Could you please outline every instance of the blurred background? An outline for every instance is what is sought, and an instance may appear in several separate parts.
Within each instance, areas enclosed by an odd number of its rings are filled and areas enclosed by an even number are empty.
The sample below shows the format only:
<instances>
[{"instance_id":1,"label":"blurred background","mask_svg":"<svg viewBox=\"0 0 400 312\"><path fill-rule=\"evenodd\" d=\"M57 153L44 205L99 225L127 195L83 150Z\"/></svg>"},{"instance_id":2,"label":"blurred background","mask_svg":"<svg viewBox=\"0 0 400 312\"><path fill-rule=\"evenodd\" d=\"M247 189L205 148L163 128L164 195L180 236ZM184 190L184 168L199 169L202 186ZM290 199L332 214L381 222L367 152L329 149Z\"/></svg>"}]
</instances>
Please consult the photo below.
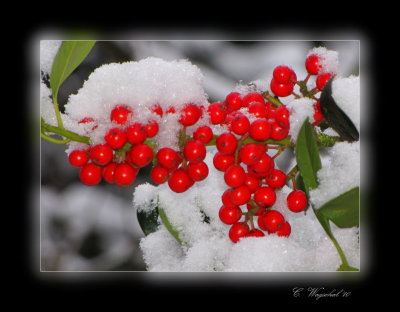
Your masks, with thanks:
<instances>
[{"instance_id":1,"label":"blurred background","mask_svg":"<svg viewBox=\"0 0 400 312\"><path fill-rule=\"evenodd\" d=\"M69 165L64 146L40 140L40 227L39 231L40 251L40 267L42 271L142 271L146 269L139 246L140 238L144 236L136 219L136 213L132 205L132 196L135 186L147 182L152 182L148 179L150 168L142 168L134 185L126 188L120 188L104 183L94 187L88 187L80 183L78 176L78 169ZM139 60L149 56L156 56L169 60L185 58L200 68L204 75L204 88L209 97L209 101L222 101L229 92L239 83L245 83L255 80L268 78L275 66L285 64L295 69L298 78L303 79L306 75L304 64L306 54L313 47L322 46L339 52L339 76L358 75L360 70L360 44L359 40L333 41L241 41L201 40L145 41L135 40L133 41L98 41L87 58L66 81L60 91L60 101L61 105L66 103L70 94L76 92L94 69L106 63Z\"/></svg>"}]
</instances>

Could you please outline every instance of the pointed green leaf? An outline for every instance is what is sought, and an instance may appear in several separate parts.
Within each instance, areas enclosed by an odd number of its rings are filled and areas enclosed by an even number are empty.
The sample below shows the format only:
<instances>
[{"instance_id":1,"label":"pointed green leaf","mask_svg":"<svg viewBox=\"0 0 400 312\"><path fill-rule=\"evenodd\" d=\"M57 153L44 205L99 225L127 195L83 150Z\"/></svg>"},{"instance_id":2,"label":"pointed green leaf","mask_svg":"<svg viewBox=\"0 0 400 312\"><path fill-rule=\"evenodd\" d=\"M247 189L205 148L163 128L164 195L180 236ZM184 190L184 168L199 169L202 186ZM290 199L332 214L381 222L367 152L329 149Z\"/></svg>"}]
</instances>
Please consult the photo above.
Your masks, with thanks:
<instances>
[{"instance_id":1,"label":"pointed green leaf","mask_svg":"<svg viewBox=\"0 0 400 312\"><path fill-rule=\"evenodd\" d=\"M310 189L315 189L318 185L317 172L321 167L321 162L319 152L315 135L314 131L307 118L304 122L299 132L296 144L295 151L297 164L304 183L305 189L308 194Z\"/></svg>"},{"instance_id":2,"label":"pointed green leaf","mask_svg":"<svg viewBox=\"0 0 400 312\"><path fill-rule=\"evenodd\" d=\"M64 41L61 45L55 58L53 64L50 76L50 85L52 90L53 98L56 98L58 94L58 91L61 85L65 80L79 65L86 57L94 46L95 41Z\"/></svg>"},{"instance_id":3,"label":"pointed green leaf","mask_svg":"<svg viewBox=\"0 0 400 312\"><path fill-rule=\"evenodd\" d=\"M137 209L137 218L140 226L142 230L146 236L156 231L159 225L158 217L159 215L158 211L156 206L156 208L150 211L146 211Z\"/></svg>"},{"instance_id":4,"label":"pointed green leaf","mask_svg":"<svg viewBox=\"0 0 400 312\"><path fill-rule=\"evenodd\" d=\"M318 214L323 216L327 219L331 220L334 224L341 228L347 228L357 226L359 226L359 187L356 187L340 195L324 204L319 210L318 208Z\"/></svg>"}]
</instances>

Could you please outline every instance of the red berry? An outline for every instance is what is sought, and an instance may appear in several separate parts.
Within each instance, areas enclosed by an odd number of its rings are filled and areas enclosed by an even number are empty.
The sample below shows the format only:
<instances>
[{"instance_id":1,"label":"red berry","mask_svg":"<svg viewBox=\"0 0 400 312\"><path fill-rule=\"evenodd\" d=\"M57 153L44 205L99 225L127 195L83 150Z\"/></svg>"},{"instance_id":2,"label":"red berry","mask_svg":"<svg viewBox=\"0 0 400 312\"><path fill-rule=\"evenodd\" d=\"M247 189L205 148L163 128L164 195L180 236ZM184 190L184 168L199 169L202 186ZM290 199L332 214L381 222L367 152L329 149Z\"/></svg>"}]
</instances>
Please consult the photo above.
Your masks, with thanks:
<instances>
[{"instance_id":1,"label":"red berry","mask_svg":"<svg viewBox=\"0 0 400 312\"><path fill-rule=\"evenodd\" d=\"M114 182L114 178L115 170L117 166L117 164L113 162L110 163L104 167L103 166L102 175L104 180L109 183L113 184Z\"/></svg>"},{"instance_id":2,"label":"red berry","mask_svg":"<svg viewBox=\"0 0 400 312\"><path fill-rule=\"evenodd\" d=\"M165 183L168 179L169 173L168 169L165 168L161 166L154 166L151 171L150 176L153 182L158 183L156 184L161 184Z\"/></svg>"},{"instance_id":3,"label":"red berry","mask_svg":"<svg viewBox=\"0 0 400 312\"><path fill-rule=\"evenodd\" d=\"M266 235L263 232L257 229L253 229L255 230L251 230L247 236L248 237L263 237Z\"/></svg>"},{"instance_id":4,"label":"red berry","mask_svg":"<svg viewBox=\"0 0 400 312\"><path fill-rule=\"evenodd\" d=\"M171 190L177 193L181 193L186 191L188 189L193 185L193 181L188 174L184 169L179 168L179 169L174 170L171 174L168 180L168 184Z\"/></svg>"},{"instance_id":5,"label":"red berry","mask_svg":"<svg viewBox=\"0 0 400 312\"><path fill-rule=\"evenodd\" d=\"M250 176L260 180L266 178L269 174L274 168L274 162L272 161L271 160L269 169L264 172L258 172L252 167L254 166L247 166L247 169L248 173Z\"/></svg>"},{"instance_id":6,"label":"red berry","mask_svg":"<svg viewBox=\"0 0 400 312\"><path fill-rule=\"evenodd\" d=\"M316 86L318 90L322 91L324 87L329 80L333 75L330 73L321 73L323 74L319 74L316 79Z\"/></svg>"},{"instance_id":7,"label":"red berry","mask_svg":"<svg viewBox=\"0 0 400 312\"><path fill-rule=\"evenodd\" d=\"M229 111L234 111L240 109L242 106L242 101L240 93L236 92L230 92L226 97L225 102Z\"/></svg>"},{"instance_id":8,"label":"red berry","mask_svg":"<svg viewBox=\"0 0 400 312\"><path fill-rule=\"evenodd\" d=\"M95 122L95 119L91 117L85 117L78 122L80 124L85 124ZM92 131L96 129L98 126L96 123L91 129Z\"/></svg>"},{"instance_id":9,"label":"red berry","mask_svg":"<svg viewBox=\"0 0 400 312\"><path fill-rule=\"evenodd\" d=\"M233 204L236 205L240 206L245 204L249 201L251 197L251 193L247 186L243 185L233 189L232 190L230 194L230 199Z\"/></svg>"},{"instance_id":10,"label":"red berry","mask_svg":"<svg viewBox=\"0 0 400 312\"><path fill-rule=\"evenodd\" d=\"M98 165L103 166L107 164L112 160L113 156L113 151L111 147L109 145L105 144L100 144L93 147L90 152L93 163L97 164Z\"/></svg>"},{"instance_id":11,"label":"red berry","mask_svg":"<svg viewBox=\"0 0 400 312\"><path fill-rule=\"evenodd\" d=\"M158 104L156 104L152 106L151 111L160 116L161 118L163 115L163 111L160 105Z\"/></svg>"},{"instance_id":12,"label":"red berry","mask_svg":"<svg viewBox=\"0 0 400 312\"><path fill-rule=\"evenodd\" d=\"M264 103L254 102L248 105L248 112L254 115L255 117L260 118L266 118L268 115L268 109L267 107Z\"/></svg>"},{"instance_id":13,"label":"red berry","mask_svg":"<svg viewBox=\"0 0 400 312\"><path fill-rule=\"evenodd\" d=\"M239 165L231 165L225 172L224 177L225 183L229 186L233 188L238 187L243 184L244 184L246 176L245 170Z\"/></svg>"},{"instance_id":14,"label":"red berry","mask_svg":"<svg viewBox=\"0 0 400 312\"><path fill-rule=\"evenodd\" d=\"M205 125L198 128L197 129L193 134L193 138L205 144L209 143L213 138L213 133L212 129L208 126Z\"/></svg>"},{"instance_id":15,"label":"red berry","mask_svg":"<svg viewBox=\"0 0 400 312\"><path fill-rule=\"evenodd\" d=\"M245 177L244 185L246 185L250 191L252 193L253 193L259 188L261 183L260 180L253 177L248 174L246 174L246 179Z\"/></svg>"},{"instance_id":16,"label":"red berry","mask_svg":"<svg viewBox=\"0 0 400 312\"><path fill-rule=\"evenodd\" d=\"M261 207L272 207L276 200L276 194L274 189L273 188L264 186L265 187L262 187L258 188L254 194L254 199L257 205Z\"/></svg>"},{"instance_id":17,"label":"red berry","mask_svg":"<svg viewBox=\"0 0 400 312\"><path fill-rule=\"evenodd\" d=\"M229 238L230 238L232 242L237 243L241 238L246 236L249 234L250 230L247 224L248 223L240 222L239 222L232 225L229 231Z\"/></svg>"},{"instance_id":18,"label":"red berry","mask_svg":"<svg viewBox=\"0 0 400 312\"><path fill-rule=\"evenodd\" d=\"M277 108L269 102L266 103L267 111L267 117L265 118L270 119L275 119L275 115L276 111Z\"/></svg>"},{"instance_id":19,"label":"red berry","mask_svg":"<svg viewBox=\"0 0 400 312\"><path fill-rule=\"evenodd\" d=\"M239 155L240 161L247 165L252 165L256 163L261 157L265 151L265 146L260 144L252 143L248 143L244 145L240 148Z\"/></svg>"},{"instance_id":20,"label":"red berry","mask_svg":"<svg viewBox=\"0 0 400 312\"><path fill-rule=\"evenodd\" d=\"M152 120L150 120L144 127L146 134L147 137L150 138L154 137L158 132L159 131L159 127L158 123Z\"/></svg>"},{"instance_id":21,"label":"red berry","mask_svg":"<svg viewBox=\"0 0 400 312\"><path fill-rule=\"evenodd\" d=\"M263 153L260 158L256 163L251 166L252 170L257 173L268 173L272 171L274 167L274 161L268 154L264 153Z\"/></svg>"},{"instance_id":22,"label":"red berry","mask_svg":"<svg viewBox=\"0 0 400 312\"><path fill-rule=\"evenodd\" d=\"M227 168L228 168L234 163L235 159L234 155L226 155L219 152L218 152L214 155L213 160L213 162L214 166L217 170L225 172Z\"/></svg>"},{"instance_id":23,"label":"red berry","mask_svg":"<svg viewBox=\"0 0 400 312\"><path fill-rule=\"evenodd\" d=\"M196 182L204 180L208 175L209 173L209 169L206 163L204 162L200 162L196 163L189 163L187 167L187 171L191 179Z\"/></svg>"},{"instance_id":24,"label":"red berry","mask_svg":"<svg viewBox=\"0 0 400 312\"><path fill-rule=\"evenodd\" d=\"M288 136L289 132L289 127L286 126L274 121L274 122L271 123L271 136L270 134L271 139L276 140L282 140Z\"/></svg>"},{"instance_id":25,"label":"red berry","mask_svg":"<svg viewBox=\"0 0 400 312\"><path fill-rule=\"evenodd\" d=\"M243 97L242 102L242 107L248 107L250 103L257 102L263 104L265 103L265 101L263 97L260 93L256 92L250 92Z\"/></svg>"},{"instance_id":26,"label":"red berry","mask_svg":"<svg viewBox=\"0 0 400 312\"><path fill-rule=\"evenodd\" d=\"M230 123L230 130L234 132L235 134L239 135L243 135L248 132L250 127L250 123L247 117L240 113L241 114L237 114Z\"/></svg>"},{"instance_id":27,"label":"red berry","mask_svg":"<svg viewBox=\"0 0 400 312\"><path fill-rule=\"evenodd\" d=\"M144 167L151 163L153 159L154 154L152 149L146 144L141 143L141 144L134 145L129 151L129 156L130 160L134 166L139 167Z\"/></svg>"},{"instance_id":28,"label":"red berry","mask_svg":"<svg viewBox=\"0 0 400 312\"><path fill-rule=\"evenodd\" d=\"M232 202L230 197L233 190L234 189L228 189L226 190L225 190L221 197L221 198L223 205L228 206L237 206Z\"/></svg>"},{"instance_id":29,"label":"red berry","mask_svg":"<svg viewBox=\"0 0 400 312\"><path fill-rule=\"evenodd\" d=\"M242 210L237 206L226 206L222 205L219 211L219 217L222 222L228 225L231 225L239 221L242 215Z\"/></svg>"},{"instance_id":30,"label":"red berry","mask_svg":"<svg viewBox=\"0 0 400 312\"><path fill-rule=\"evenodd\" d=\"M165 147L160 149L157 153L156 157L157 157L158 164L164 167L164 168L171 169L177 168L182 161L182 160L178 153L174 150L170 148Z\"/></svg>"},{"instance_id":31,"label":"red berry","mask_svg":"<svg viewBox=\"0 0 400 312\"><path fill-rule=\"evenodd\" d=\"M91 163L84 166L80 169L79 175L80 179L83 184L91 186L96 185L101 182L102 174L102 169L94 164Z\"/></svg>"},{"instance_id":32,"label":"red berry","mask_svg":"<svg viewBox=\"0 0 400 312\"><path fill-rule=\"evenodd\" d=\"M210 120L213 125L220 124L224 121L227 115L227 109L223 103L217 102L215 102L210 104L207 110L208 114L209 114Z\"/></svg>"},{"instance_id":33,"label":"red berry","mask_svg":"<svg viewBox=\"0 0 400 312\"><path fill-rule=\"evenodd\" d=\"M127 106L123 105L118 105L111 111L110 120L122 125L126 123L128 119L129 114L132 114L132 112Z\"/></svg>"},{"instance_id":34,"label":"red berry","mask_svg":"<svg viewBox=\"0 0 400 312\"><path fill-rule=\"evenodd\" d=\"M281 124L286 127L289 127L290 124L289 119L290 115L289 111L286 106L282 105L277 108L275 112L275 121Z\"/></svg>"},{"instance_id":35,"label":"red berry","mask_svg":"<svg viewBox=\"0 0 400 312\"><path fill-rule=\"evenodd\" d=\"M290 235L291 231L291 227L289 223L287 222L286 221L276 233L279 236L288 237Z\"/></svg>"},{"instance_id":36,"label":"red berry","mask_svg":"<svg viewBox=\"0 0 400 312\"><path fill-rule=\"evenodd\" d=\"M181 114L179 121L182 125L186 126L190 126L195 124L200 118L202 113L201 109L196 105L192 104L188 104L182 109Z\"/></svg>"},{"instance_id":37,"label":"red berry","mask_svg":"<svg viewBox=\"0 0 400 312\"><path fill-rule=\"evenodd\" d=\"M81 167L85 166L88 162L89 159L88 152L84 150L73 150L69 155L69 161L72 166L77 167Z\"/></svg>"},{"instance_id":38,"label":"red berry","mask_svg":"<svg viewBox=\"0 0 400 312\"><path fill-rule=\"evenodd\" d=\"M315 54L310 54L306 59L305 64L307 72L312 75L317 75L319 72L321 68L321 64L320 63L321 61L319 56Z\"/></svg>"},{"instance_id":39,"label":"red berry","mask_svg":"<svg viewBox=\"0 0 400 312\"><path fill-rule=\"evenodd\" d=\"M126 131L127 135L127 140L132 144L136 144L143 143L147 137L146 130L144 126L142 124L138 123L134 123L128 127Z\"/></svg>"},{"instance_id":40,"label":"red berry","mask_svg":"<svg viewBox=\"0 0 400 312\"><path fill-rule=\"evenodd\" d=\"M273 78L271 81L270 86L271 90L276 96L281 97L286 97L290 95L293 91L294 85L291 83L279 83Z\"/></svg>"},{"instance_id":41,"label":"red berry","mask_svg":"<svg viewBox=\"0 0 400 312\"><path fill-rule=\"evenodd\" d=\"M295 83L296 83L297 77L293 70L287 66L283 65L280 65L275 68L273 72L273 77L276 82L280 84Z\"/></svg>"},{"instance_id":42,"label":"red berry","mask_svg":"<svg viewBox=\"0 0 400 312\"><path fill-rule=\"evenodd\" d=\"M295 212L300 212L304 210L307 206L307 199L306 195L303 191L299 190L293 190L287 197L287 205L290 211Z\"/></svg>"},{"instance_id":43,"label":"red berry","mask_svg":"<svg viewBox=\"0 0 400 312\"><path fill-rule=\"evenodd\" d=\"M270 187L275 188L282 188L286 183L287 178L285 173L282 171L278 169L274 169L266 178L266 182Z\"/></svg>"},{"instance_id":44,"label":"red berry","mask_svg":"<svg viewBox=\"0 0 400 312\"><path fill-rule=\"evenodd\" d=\"M127 135L125 131L121 129L117 128L111 128L107 133L104 138L108 145L109 145L114 149L119 149L121 148L126 144L127 140Z\"/></svg>"},{"instance_id":45,"label":"red berry","mask_svg":"<svg viewBox=\"0 0 400 312\"><path fill-rule=\"evenodd\" d=\"M322 119L323 121L324 117L321 110L320 105L320 101L318 100L314 105L314 121L313 125L319 123Z\"/></svg>"},{"instance_id":46,"label":"red berry","mask_svg":"<svg viewBox=\"0 0 400 312\"><path fill-rule=\"evenodd\" d=\"M265 119L258 119L254 121L253 121L250 127L250 137L257 141L264 141L268 139L269 139L270 135L271 129L270 123Z\"/></svg>"},{"instance_id":47,"label":"red berry","mask_svg":"<svg viewBox=\"0 0 400 312\"><path fill-rule=\"evenodd\" d=\"M176 112L175 107L171 106L167 108L166 113L167 114L175 114Z\"/></svg>"},{"instance_id":48,"label":"red berry","mask_svg":"<svg viewBox=\"0 0 400 312\"><path fill-rule=\"evenodd\" d=\"M204 144L199 141L195 140L191 140L185 144L183 152L186 160L193 163L200 162L204 160L206 156L206 149Z\"/></svg>"},{"instance_id":49,"label":"red berry","mask_svg":"<svg viewBox=\"0 0 400 312\"><path fill-rule=\"evenodd\" d=\"M130 185L135 181L137 174L139 170L138 168L135 168L130 165L126 163L121 163L116 166L114 173L114 182L117 186L121 186L121 187Z\"/></svg>"},{"instance_id":50,"label":"red berry","mask_svg":"<svg viewBox=\"0 0 400 312\"><path fill-rule=\"evenodd\" d=\"M271 233L274 233L278 231L284 225L285 221L284 216L279 212L275 210L268 210L267 212L259 217L259 220L261 217L261 221L259 223L260 228Z\"/></svg>"},{"instance_id":51,"label":"red berry","mask_svg":"<svg viewBox=\"0 0 400 312\"><path fill-rule=\"evenodd\" d=\"M216 142L216 146L218 151L224 154L233 154L235 151L237 147L237 140L235 136L231 133L223 133L217 138Z\"/></svg>"}]
</instances>

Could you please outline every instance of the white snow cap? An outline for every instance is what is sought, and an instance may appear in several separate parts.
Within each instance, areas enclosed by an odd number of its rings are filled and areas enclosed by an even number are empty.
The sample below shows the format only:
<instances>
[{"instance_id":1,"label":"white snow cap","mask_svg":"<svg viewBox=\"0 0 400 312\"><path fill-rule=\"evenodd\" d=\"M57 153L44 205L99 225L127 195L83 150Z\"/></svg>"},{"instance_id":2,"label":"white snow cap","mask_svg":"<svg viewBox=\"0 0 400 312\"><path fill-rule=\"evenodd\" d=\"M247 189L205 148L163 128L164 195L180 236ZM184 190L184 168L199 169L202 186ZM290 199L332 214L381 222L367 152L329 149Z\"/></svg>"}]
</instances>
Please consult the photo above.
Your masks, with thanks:
<instances>
[{"instance_id":1,"label":"white snow cap","mask_svg":"<svg viewBox=\"0 0 400 312\"><path fill-rule=\"evenodd\" d=\"M328 73L337 74L338 68L338 52L336 51L329 50L324 47L317 47L315 48L314 48L308 52L307 57L311 55L317 55L320 59L320 63L321 67L319 71L319 74L324 73Z\"/></svg>"},{"instance_id":2,"label":"white snow cap","mask_svg":"<svg viewBox=\"0 0 400 312\"><path fill-rule=\"evenodd\" d=\"M40 69L45 73L50 73L54 59L61 45L62 41L60 40L41 40L40 43Z\"/></svg>"},{"instance_id":3,"label":"white snow cap","mask_svg":"<svg viewBox=\"0 0 400 312\"><path fill-rule=\"evenodd\" d=\"M314 108L313 106L316 101L312 99L308 98L299 98L301 99L296 99L292 101L286 106L290 113L289 117L290 125L289 134L293 142L296 142L297 140L298 133L305 119L308 117L311 124L314 120Z\"/></svg>"}]
</instances>

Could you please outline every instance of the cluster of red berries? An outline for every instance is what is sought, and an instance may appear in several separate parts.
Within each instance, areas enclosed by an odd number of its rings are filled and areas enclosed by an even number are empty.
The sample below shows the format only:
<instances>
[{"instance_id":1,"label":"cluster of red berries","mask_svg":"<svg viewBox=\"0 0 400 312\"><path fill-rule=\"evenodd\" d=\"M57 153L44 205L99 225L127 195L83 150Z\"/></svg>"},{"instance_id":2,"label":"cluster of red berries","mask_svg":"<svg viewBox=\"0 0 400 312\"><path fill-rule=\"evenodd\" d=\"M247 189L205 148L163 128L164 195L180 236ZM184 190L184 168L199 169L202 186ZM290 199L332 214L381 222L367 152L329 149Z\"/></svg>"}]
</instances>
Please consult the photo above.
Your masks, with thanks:
<instances>
[{"instance_id":1,"label":"cluster of red berries","mask_svg":"<svg viewBox=\"0 0 400 312\"><path fill-rule=\"evenodd\" d=\"M118 186L127 186L132 184L135 180L140 168L147 166L153 159L154 154L152 149L149 145L145 144L145 139L154 137L158 133L159 129L158 123L154 121L150 121L146 124L136 123L128 124L129 116L134 113L127 105L117 105L112 110L110 116L110 120L115 127L108 130L104 137L105 144L98 144L94 146L90 146L84 150L74 150L69 155L70 164L76 167L81 167L79 175L82 182L87 185L97 185L103 178L106 182L115 184ZM79 122L84 123L95 122L91 117L86 117ZM92 130L98 128L95 124Z\"/></svg>"}]
</instances>

